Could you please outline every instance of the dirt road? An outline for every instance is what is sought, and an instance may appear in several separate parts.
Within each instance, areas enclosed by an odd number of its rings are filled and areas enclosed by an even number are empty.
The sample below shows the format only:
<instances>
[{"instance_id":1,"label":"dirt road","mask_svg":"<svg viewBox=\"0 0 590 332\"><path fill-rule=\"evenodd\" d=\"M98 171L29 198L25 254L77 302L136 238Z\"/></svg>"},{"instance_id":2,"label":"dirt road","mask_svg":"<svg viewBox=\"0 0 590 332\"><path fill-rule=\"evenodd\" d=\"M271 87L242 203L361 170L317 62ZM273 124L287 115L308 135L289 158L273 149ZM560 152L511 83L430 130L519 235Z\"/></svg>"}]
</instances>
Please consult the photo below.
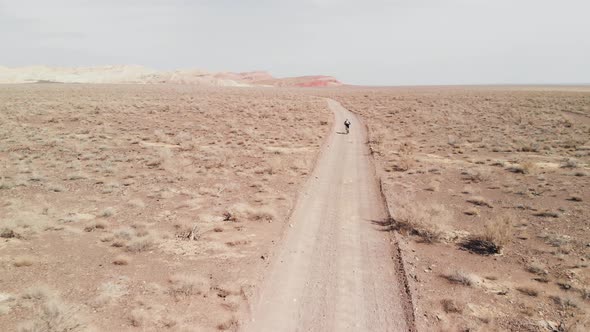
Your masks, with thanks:
<instances>
[{"instance_id":1,"label":"dirt road","mask_svg":"<svg viewBox=\"0 0 590 332\"><path fill-rule=\"evenodd\" d=\"M327 141L310 178L300 196L290 220L290 225L279 251L274 257L258 298L253 305L251 319L243 324L243 330L253 332L278 331L412 331L412 323L407 323L407 298L399 279L399 268L396 264L390 234L381 230L373 221L384 220L387 216L380 194L367 144L367 135L364 127L357 117L332 99L328 103L335 116L335 128ZM350 134L346 135L342 124L347 117L352 122Z\"/></svg>"}]
</instances>

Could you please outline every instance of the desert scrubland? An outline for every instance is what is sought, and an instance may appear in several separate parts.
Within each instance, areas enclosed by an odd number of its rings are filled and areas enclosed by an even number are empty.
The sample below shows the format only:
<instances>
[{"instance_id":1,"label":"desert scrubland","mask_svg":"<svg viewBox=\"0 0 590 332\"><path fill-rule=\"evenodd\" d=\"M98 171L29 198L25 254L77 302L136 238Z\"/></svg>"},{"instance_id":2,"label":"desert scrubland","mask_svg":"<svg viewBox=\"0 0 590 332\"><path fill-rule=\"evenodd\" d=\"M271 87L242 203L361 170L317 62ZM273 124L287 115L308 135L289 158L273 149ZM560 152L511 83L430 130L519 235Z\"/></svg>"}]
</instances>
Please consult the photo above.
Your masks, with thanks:
<instances>
[{"instance_id":1,"label":"desert scrubland","mask_svg":"<svg viewBox=\"0 0 590 332\"><path fill-rule=\"evenodd\" d=\"M209 87L189 85L95 85L31 84L0 87L0 330L40 331L89 330L193 331L234 330L250 315L251 301L289 226L288 217L331 129L333 116L322 96L331 98L362 117L363 123L353 123L351 130L367 124L370 146L391 218L370 221L376 231L392 232L392 251L400 247L418 331L585 331L590 329L590 87L446 87L293 89ZM347 135L336 135L333 139L348 140Z\"/></svg>"},{"instance_id":2,"label":"desert scrubland","mask_svg":"<svg viewBox=\"0 0 590 332\"><path fill-rule=\"evenodd\" d=\"M300 186L312 168L322 142L330 127L331 115L324 100L273 89L208 88L185 85L86 85L33 84L1 86L0 95L0 331L75 331L80 330L199 331L236 329L241 315L248 311L248 300L283 231Z\"/></svg>"},{"instance_id":3,"label":"desert scrubland","mask_svg":"<svg viewBox=\"0 0 590 332\"><path fill-rule=\"evenodd\" d=\"M370 132L369 143L375 157L392 219L374 223L376 227L393 230L398 233L410 284L418 331L587 331L590 327L590 142L590 87L417 87L413 88L346 89L318 92L341 102L344 107L363 116Z\"/></svg>"}]
</instances>

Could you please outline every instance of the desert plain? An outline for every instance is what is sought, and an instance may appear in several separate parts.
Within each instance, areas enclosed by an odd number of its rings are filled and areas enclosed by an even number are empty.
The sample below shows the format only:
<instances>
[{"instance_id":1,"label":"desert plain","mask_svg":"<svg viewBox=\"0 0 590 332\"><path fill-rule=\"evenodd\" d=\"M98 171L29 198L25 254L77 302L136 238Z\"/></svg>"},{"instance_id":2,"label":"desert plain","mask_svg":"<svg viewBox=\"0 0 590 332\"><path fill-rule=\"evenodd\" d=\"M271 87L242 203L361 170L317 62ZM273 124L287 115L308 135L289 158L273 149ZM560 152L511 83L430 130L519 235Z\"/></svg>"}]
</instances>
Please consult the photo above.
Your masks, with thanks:
<instances>
[{"instance_id":1,"label":"desert plain","mask_svg":"<svg viewBox=\"0 0 590 332\"><path fill-rule=\"evenodd\" d=\"M262 286L290 232L298 230L292 223L293 212L326 152L338 141L344 152L348 144L374 168L366 182L376 181L386 208L383 217L362 224L391 245L371 255L390 259L398 272L387 279L383 270L362 271L399 286L407 331L587 331L590 327L590 190L590 88L570 86L488 86L367 88L346 86L321 88L209 87L186 84L45 84L10 84L0 86L0 331L198 331L239 330L252 319ZM334 100L356 116L350 131L364 131L365 136L346 136L330 105ZM343 189L364 177L350 177L341 183ZM357 158L337 165L345 171ZM312 257L324 257L311 246ZM334 251L334 258L347 253ZM340 196L321 197L333 201Z\"/></svg>"}]
</instances>

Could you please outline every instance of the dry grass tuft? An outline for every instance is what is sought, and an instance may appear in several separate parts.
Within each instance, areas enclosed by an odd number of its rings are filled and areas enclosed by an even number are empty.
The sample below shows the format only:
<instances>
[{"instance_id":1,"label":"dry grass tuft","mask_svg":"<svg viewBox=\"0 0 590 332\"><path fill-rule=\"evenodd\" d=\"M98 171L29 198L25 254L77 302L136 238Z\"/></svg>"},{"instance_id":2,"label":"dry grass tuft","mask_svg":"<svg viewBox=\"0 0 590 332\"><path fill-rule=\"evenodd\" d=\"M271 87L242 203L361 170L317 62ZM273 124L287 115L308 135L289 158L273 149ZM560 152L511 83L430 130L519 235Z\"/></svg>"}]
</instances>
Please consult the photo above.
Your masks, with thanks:
<instances>
[{"instance_id":1,"label":"dry grass tuft","mask_svg":"<svg viewBox=\"0 0 590 332\"><path fill-rule=\"evenodd\" d=\"M486 181L488 181L491 177L490 172L485 169L482 168L478 169L470 169L462 172L463 179L469 182L474 183L478 183Z\"/></svg>"},{"instance_id":2,"label":"dry grass tuft","mask_svg":"<svg viewBox=\"0 0 590 332\"><path fill-rule=\"evenodd\" d=\"M394 210L395 212L393 219L382 223L385 226L389 226L392 230L396 230L402 233L418 236L423 242L430 243L434 243L441 242L444 238L444 232L440 229L438 225L446 225L453 216L444 206L435 204L425 207L419 207L407 202L403 202Z\"/></svg>"},{"instance_id":3,"label":"dry grass tuft","mask_svg":"<svg viewBox=\"0 0 590 332\"><path fill-rule=\"evenodd\" d=\"M443 275L441 276L446 279L450 282L456 284L462 285L470 287L477 285L479 282L479 278L471 274L469 274L463 271L456 271L454 272L449 274Z\"/></svg>"},{"instance_id":4,"label":"dry grass tuft","mask_svg":"<svg viewBox=\"0 0 590 332\"><path fill-rule=\"evenodd\" d=\"M492 205L484 198L480 196L475 196L465 200L469 203L471 203L478 206L483 206L487 207L492 208Z\"/></svg>"},{"instance_id":5,"label":"dry grass tuft","mask_svg":"<svg viewBox=\"0 0 590 332\"><path fill-rule=\"evenodd\" d=\"M156 243L155 242L151 237L138 237L140 238L135 238L133 239L125 245L125 250L129 252L136 253L141 252L148 251L154 248Z\"/></svg>"},{"instance_id":6,"label":"dry grass tuft","mask_svg":"<svg viewBox=\"0 0 590 332\"><path fill-rule=\"evenodd\" d=\"M83 331L86 327L84 323L82 323L77 314L77 310L73 307L64 304L56 300L52 300L45 303L41 306L41 310L37 312L33 320L19 324L18 329L19 332L70 332Z\"/></svg>"},{"instance_id":7,"label":"dry grass tuft","mask_svg":"<svg viewBox=\"0 0 590 332\"><path fill-rule=\"evenodd\" d=\"M192 275L184 274L178 274L169 278L170 287L168 291L171 295L177 299L184 297L189 297L193 295L200 295L205 294L209 291L210 287L209 280L202 277Z\"/></svg>"},{"instance_id":8,"label":"dry grass tuft","mask_svg":"<svg viewBox=\"0 0 590 332\"><path fill-rule=\"evenodd\" d=\"M571 195L571 196L567 198L567 200L575 202L582 202L583 200L583 198L579 195Z\"/></svg>"},{"instance_id":9,"label":"dry grass tuft","mask_svg":"<svg viewBox=\"0 0 590 332\"><path fill-rule=\"evenodd\" d=\"M549 297L552 301L562 309L573 308L578 308L578 303L574 300L568 297L556 296L554 295Z\"/></svg>"},{"instance_id":10,"label":"dry grass tuft","mask_svg":"<svg viewBox=\"0 0 590 332\"><path fill-rule=\"evenodd\" d=\"M578 168L579 166L579 161L573 158L567 158L561 165L562 168Z\"/></svg>"},{"instance_id":11,"label":"dry grass tuft","mask_svg":"<svg viewBox=\"0 0 590 332\"><path fill-rule=\"evenodd\" d=\"M517 287L516 290L517 290L523 294L533 297L537 297L539 294L539 292L535 289L531 287L521 286L522 287Z\"/></svg>"},{"instance_id":12,"label":"dry grass tuft","mask_svg":"<svg viewBox=\"0 0 590 332\"><path fill-rule=\"evenodd\" d=\"M469 238L461 244L463 248L472 252L483 255L500 254L505 246L508 244L512 237L512 233L513 217L509 215L505 215L489 221L485 225L484 232L479 235L473 236Z\"/></svg>"},{"instance_id":13,"label":"dry grass tuft","mask_svg":"<svg viewBox=\"0 0 590 332\"><path fill-rule=\"evenodd\" d=\"M87 225L84 229L84 231L89 232L91 232L98 229L103 229L107 228L108 224L103 220L96 220Z\"/></svg>"},{"instance_id":14,"label":"dry grass tuft","mask_svg":"<svg viewBox=\"0 0 590 332\"><path fill-rule=\"evenodd\" d=\"M231 221L240 221L244 220L259 221L271 221L276 220L276 213L273 208L267 206L265 207L254 207L247 204L239 203L232 207L229 211L224 214L224 220Z\"/></svg>"},{"instance_id":15,"label":"dry grass tuft","mask_svg":"<svg viewBox=\"0 0 590 332\"><path fill-rule=\"evenodd\" d=\"M114 258L113 263L114 265L118 265L120 266L124 265L128 265L131 259L130 257L123 255L119 255Z\"/></svg>"},{"instance_id":16,"label":"dry grass tuft","mask_svg":"<svg viewBox=\"0 0 590 332\"><path fill-rule=\"evenodd\" d=\"M19 256L15 257L13 261L13 265L16 267L25 267L32 266L36 260L35 257L27 255L22 255L24 256Z\"/></svg>"},{"instance_id":17,"label":"dry grass tuft","mask_svg":"<svg viewBox=\"0 0 590 332\"><path fill-rule=\"evenodd\" d=\"M559 218L560 214L559 213L555 211L546 210L544 211L539 212L532 214L535 216L540 217Z\"/></svg>"},{"instance_id":18,"label":"dry grass tuft","mask_svg":"<svg viewBox=\"0 0 590 332\"><path fill-rule=\"evenodd\" d=\"M4 227L0 229L0 238L18 238L19 236L19 234L17 233L12 229L8 227Z\"/></svg>"},{"instance_id":19,"label":"dry grass tuft","mask_svg":"<svg viewBox=\"0 0 590 332\"><path fill-rule=\"evenodd\" d=\"M548 272L546 269L545 265L542 264L537 262L531 262L526 268L527 271L534 274L541 276L544 276L548 274Z\"/></svg>"},{"instance_id":20,"label":"dry grass tuft","mask_svg":"<svg viewBox=\"0 0 590 332\"><path fill-rule=\"evenodd\" d=\"M145 326L148 321L150 320L150 316L149 313L142 309L135 309L133 310L132 310L129 316L129 321L132 326L137 327L141 327Z\"/></svg>"},{"instance_id":21,"label":"dry grass tuft","mask_svg":"<svg viewBox=\"0 0 590 332\"><path fill-rule=\"evenodd\" d=\"M231 317L231 318L221 323L220 323L216 326L218 330L232 330L237 329L237 328L239 325L237 318L233 317Z\"/></svg>"},{"instance_id":22,"label":"dry grass tuft","mask_svg":"<svg viewBox=\"0 0 590 332\"><path fill-rule=\"evenodd\" d=\"M441 302L443 309L446 313L462 313L463 309L461 305L454 300L450 299L442 299Z\"/></svg>"},{"instance_id":23,"label":"dry grass tuft","mask_svg":"<svg viewBox=\"0 0 590 332\"><path fill-rule=\"evenodd\" d=\"M412 143L408 142L404 142L400 145L398 154L399 156L399 162L393 167L395 171L399 171L404 172L412 168L415 162L414 159L414 147Z\"/></svg>"},{"instance_id":24,"label":"dry grass tuft","mask_svg":"<svg viewBox=\"0 0 590 332\"><path fill-rule=\"evenodd\" d=\"M101 212L100 216L103 217L107 218L108 217L114 216L116 212L114 208L112 207L107 207Z\"/></svg>"},{"instance_id":25,"label":"dry grass tuft","mask_svg":"<svg viewBox=\"0 0 590 332\"><path fill-rule=\"evenodd\" d=\"M509 172L524 174L528 174L532 173L535 168L535 164L531 162L526 161L519 164L514 164L507 167L506 170L511 171Z\"/></svg>"},{"instance_id":26,"label":"dry grass tuft","mask_svg":"<svg viewBox=\"0 0 590 332\"><path fill-rule=\"evenodd\" d=\"M33 300L46 300L51 298L55 296L55 292L51 290L48 286L42 285L36 285L29 288L24 292L20 295L22 299Z\"/></svg>"}]
</instances>

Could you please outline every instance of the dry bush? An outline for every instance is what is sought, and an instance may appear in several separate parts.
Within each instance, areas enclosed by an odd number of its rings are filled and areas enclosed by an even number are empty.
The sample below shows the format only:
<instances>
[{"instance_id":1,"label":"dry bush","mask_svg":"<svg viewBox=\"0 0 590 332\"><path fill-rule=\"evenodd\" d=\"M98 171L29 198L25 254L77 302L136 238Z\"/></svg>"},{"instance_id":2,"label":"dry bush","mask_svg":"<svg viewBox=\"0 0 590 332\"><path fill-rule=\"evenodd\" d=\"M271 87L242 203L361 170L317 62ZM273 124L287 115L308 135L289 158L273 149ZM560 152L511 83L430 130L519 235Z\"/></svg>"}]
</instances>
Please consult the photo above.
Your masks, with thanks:
<instances>
[{"instance_id":1,"label":"dry bush","mask_svg":"<svg viewBox=\"0 0 590 332\"><path fill-rule=\"evenodd\" d=\"M454 300L450 299L442 299L441 302L443 309L446 313L462 313L463 309L461 305Z\"/></svg>"},{"instance_id":2,"label":"dry bush","mask_svg":"<svg viewBox=\"0 0 590 332\"><path fill-rule=\"evenodd\" d=\"M475 253L483 255L500 254L505 246L508 244L512 237L512 233L513 217L509 215L504 215L488 221L485 225L484 230L481 234L470 237L460 245L465 249Z\"/></svg>"},{"instance_id":3,"label":"dry bush","mask_svg":"<svg viewBox=\"0 0 590 332\"><path fill-rule=\"evenodd\" d=\"M197 224L179 223L174 225L175 229L176 229L175 234L176 237L182 239L191 240L195 240L193 241L199 240L201 236L199 228Z\"/></svg>"},{"instance_id":4,"label":"dry bush","mask_svg":"<svg viewBox=\"0 0 590 332\"><path fill-rule=\"evenodd\" d=\"M438 192L440 189L440 182L436 181L432 180L434 181L430 181L429 185L425 188L425 190L434 192Z\"/></svg>"},{"instance_id":5,"label":"dry bush","mask_svg":"<svg viewBox=\"0 0 590 332\"><path fill-rule=\"evenodd\" d=\"M557 212L555 211L545 210L543 211L537 212L532 215L539 217L540 217L559 218L560 214Z\"/></svg>"},{"instance_id":6,"label":"dry bush","mask_svg":"<svg viewBox=\"0 0 590 332\"><path fill-rule=\"evenodd\" d=\"M548 297L563 310L567 309L568 308L576 308L578 307L578 303L574 300L572 298L553 295Z\"/></svg>"},{"instance_id":7,"label":"dry bush","mask_svg":"<svg viewBox=\"0 0 590 332\"><path fill-rule=\"evenodd\" d=\"M144 310L142 309L136 309L132 310L129 316L129 321L132 326L137 327L141 327L145 326L150 319L150 314Z\"/></svg>"},{"instance_id":8,"label":"dry bush","mask_svg":"<svg viewBox=\"0 0 590 332\"><path fill-rule=\"evenodd\" d=\"M579 195L571 195L571 196L567 198L567 200L575 202L582 202L583 200L583 198Z\"/></svg>"},{"instance_id":9,"label":"dry bush","mask_svg":"<svg viewBox=\"0 0 590 332\"><path fill-rule=\"evenodd\" d=\"M477 169L472 169L462 172L463 179L470 182L474 183L478 183L482 182L487 181L489 180L491 176L489 171L485 169L481 168Z\"/></svg>"},{"instance_id":10,"label":"dry bush","mask_svg":"<svg viewBox=\"0 0 590 332\"><path fill-rule=\"evenodd\" d=\"M22 293L21 296L22 299L33 300L46 300L52 298L56 296L55 292L51 290L48 286L44 285L36 285L29 288Z\"/></svg>"},{"instance_id":11,"label":"dry bush","mask_svg":"<svg viewBox=\"0 0 590 332\"><path fill-rule=\"evenodd\" d=\"M12 229L8 227L2 227L0 230L0 238L16 238L20 237L20 235Z\"/></svg>"},{"instance_id":12,"label":"dry bush","mask_svg":"<svg viewBox=\"0 0 590 332\"><path fill-rule=\"evenodd\" d=\"M135 253L142 252L150 250L154 248L156 243L155 242L151 237L138 237L140 238L135 238L133 239L125 245L125 249L126 251Z\"/></svg>"},{"instance_id":13,"label":"dry bush","mask_svg":"<svg viewBox=\"0 0 590 332\"><path fill-rule=\"evenodd\" d=\"M507 170L514 173L526 174L530 174L534 169L535 168L535 164L531 162L526 161L519 164L510 165L505 169Z\"/></svg>"},{"instance_id":14,"label":"dry bush","mask_svg":"<svg viewBox=\"0 0 590 332\"><path fill-rule=\"evenodd\" d=\"M232 317L227 320L219 324L215 327L219 330L235 330L239 326L239 322L236 317Z\"/></svg>"},{"instance_id":15,"label":"dry bush","mask_svg":"<svg viewBox=\"0 0 590 332\"><path fill-rule=\"evenodd\" d=\"M115 265L128 265L131 259L130 257L123 255L119 255L114 258L113 263Z\"/></svg>"},{"instance_id":16,"label":"dry bush","mask_svg":"<svg viewBox=\"0 0 590 332\"><path fill-rule=\"evenodd\" d=\"M443 205L432 205L421 208L409 202L403 202L394 209L394 216L392 220L388 221L388 226L404 234L414 235L420 237L422 241L429 243L441 242L444 237L444 233L439 227L439 225L446 225L452 216L448 210Z\"/></svg>"},{"instance_id":17,"label":"dry bush","mask_svg":"<svg viewBox=\"0 0 590 332\"><path fill-rule=\"evenodd\" d=\"M73 307L54 300L42 304L41 308L35 315L35 319L19 324L18 329L19 332L68 332L83 331L86 327L84 323L83 324L78 316L78 311Z\"/></svg>"},{"instance_id":18,"label":"dry bush","mask_svg":"<svg viewBox=\"0 0 590 332\"><path fill-rule=\"evenodd\" d=\"M412 143L408 142L404 142L400 145L398 155L399 153L399 163L394 166L394 170L399 171L406 171L413 167L414 163L414 147Z\"/></svg>"},{"instance_id":19,"label":"dry bush","mask_svg":"<svg viewBox=\"0 0 590 332\"><path fill-rule=\"evenodd\" d=\"M184 274L178 274L169 278L170 287L169 288L168 293L177 299L184 297L189 297L193 295L200 295L205 294L209 291L210 287L209 280L199 276Z\"/></svg>"},{"instance_id":20,"label":"dry bush","mask_svg":"<svg viewBox=\"0 0 590 332\"><path fill-rule=\"evenodd\" d=\"M134 207L139 208L145 208L146 205L145 204L141 199L137 198L129 200L128 204Z\"/></svg>"},{"instance_id":21,"label":"dry bush","mask_svg":"<svg viewBox=\"0 0 590 332\"><path fill-rule=\"evenodd\" d=\"M561 165L562 168L578 168L579 166L579 162L577 159L571 158L567 158Z\"/></svg>"},{"instance_id":22,"label":"dry bush","mask_svg":"<svg viewBox=\"0 0 590 332\"><path fill-rule=\"evenodd\" d=\"M531 262L526 268L527 271L534 274L541 276L547 275L548 273L545 266L543 264L536 262Z\"/></svg>"},{"instance_id":23,"label":"dry bush","mask_svg":"<svg viewBox=\"0 0 590 332\"><path fill-rule=\"evenodd\" d=\"M479 283L479 278L476 276L472 274L467 273L463 271L454 271L454 272L447 274L441 276L446 279L450 282L456 284L462 285L470 287L475 286Z\"/></svg>"},{"instance_id":24,"label":"dry bush","mask_svg":"<svg viewBox=\"0 0 590 332\"><path fill-rule=\"evenodd\" d=\"M112 207L107 207L101 212L100 216L105 218L113 216L116 212L114 208Z\"/></svg>"},{"instance_id":25,"label":"dry bush","mask_svg":"<svg viewBox=\"0 0 590 332\"><path fill-rule=\"evenodd\" d=\"M521 286L520 287L516 287L516 290L526 295L533 297L537 297L539 294L539 292L535 289L531 287Z\"/></svg>"},{"instance_id":26,"label":"dry bush","mask_svg":"<svg viewBox=\"0 0 590 332\"><path fill-rule=\"evenodd\" d=\"M128 291L126 286L115 282L110 281L100 285L99 290L100 293L98 295L91 303L93 307L102 307L110 303L115 299L119 298L127 294Z\"/></svg>"},{"instance_id":27,"label":"dry bush","mask_svg":"<svg viewBox=\"0 0 590 332\"><path fill-rule=\"evenodd\" d=\"M108 224L103 220L96 220L85 226L84 231L89 232L91 232L97 229L104 229L106 228Z\"/></svg>"},{"instance_id":28,"label":"dry bush","mask_svg":"<svg viewBox=\"0 0 590 332\"><path fill-rule=\"evenodd\" d=\"M488 207L492 209L492 205L484 198L480 196L475 196L465 200L469 203L471 203L475 205Z\"/></svg>"},{"instance_id":29,"label":"dry bush","mask_svg":"<svg viewBox=\"0 0 590 332\"><path fill-rule=\"evenodd\" d=\"M17 267L27 267L33 265L36 260L35 257L28 255L22 255L24 256L19 256L15 257L13 261L13 265Z\"/></svg>"},{"instance_id":30,"label":"dry bush","mask_svg":"<svg viewBox=\"0 0 590 332\"><path fill-rule=\"evenodd\" d=\"M254 221L271 221L276 220L276 212L270 207L253 207L247 204L242 203L238 203L233 206L228 213L231 218L233 218L233 221L249 220ZM223 217L226 219L226 216Z\"/></svg>"}]
</instances>

